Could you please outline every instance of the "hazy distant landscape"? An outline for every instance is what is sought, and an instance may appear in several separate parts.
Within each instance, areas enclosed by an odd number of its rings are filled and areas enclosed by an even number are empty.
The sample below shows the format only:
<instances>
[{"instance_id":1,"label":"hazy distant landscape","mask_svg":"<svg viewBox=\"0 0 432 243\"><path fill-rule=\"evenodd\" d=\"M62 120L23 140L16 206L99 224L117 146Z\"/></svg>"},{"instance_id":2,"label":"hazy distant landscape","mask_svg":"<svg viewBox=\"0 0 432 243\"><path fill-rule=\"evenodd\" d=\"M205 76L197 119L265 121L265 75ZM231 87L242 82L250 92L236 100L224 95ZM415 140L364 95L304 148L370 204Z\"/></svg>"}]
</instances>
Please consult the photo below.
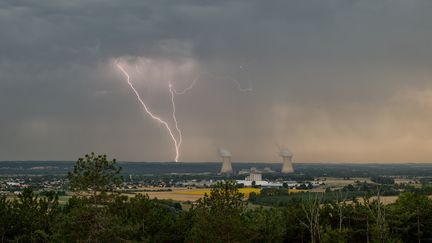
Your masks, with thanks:
<instances>
[{"instance_id":1,"label":"hazy distant landscape","mask_svg":"<svg viewBox=\"0 0 432 243\"><path fill-rule=\"evenodd\" d=\"M296 173L314 176L345 176L349 175L358 177L378 175L387 176L432 176L432 164L424 163L386 164L372 163L362 164L358 163L354 164L346 163L342 164L338 163L296 163L294 166ZM142 175L175 174L219 173L221 165L220 162L207 163L192 162L194 163L180 162L121 162L117 163L122 167L122 174ZM69 161L63 161L59 162L51 161L0 161L0 175L16 174L31 175L65 175L72 169L75 162ZM255 167L261 169L268 167L275 171L280 171L282 165L279 163L246 163L248 162L237 163L233 162L233 167L234 171L238 171Z\"/></svg>"}]
</instances>

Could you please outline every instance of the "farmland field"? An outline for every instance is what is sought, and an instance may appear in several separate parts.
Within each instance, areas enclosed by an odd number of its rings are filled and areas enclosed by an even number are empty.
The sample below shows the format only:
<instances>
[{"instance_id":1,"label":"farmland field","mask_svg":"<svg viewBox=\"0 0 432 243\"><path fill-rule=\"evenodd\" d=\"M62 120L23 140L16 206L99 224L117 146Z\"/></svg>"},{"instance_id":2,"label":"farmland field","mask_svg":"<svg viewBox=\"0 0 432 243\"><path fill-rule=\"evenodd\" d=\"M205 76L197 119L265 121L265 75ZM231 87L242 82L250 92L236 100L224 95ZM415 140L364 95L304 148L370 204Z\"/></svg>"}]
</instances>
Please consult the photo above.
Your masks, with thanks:
<instances>
[{"instance_id":1,"label":"farmland field","mask_svg":"<svg viewBox=\"0 0 432 243\"><path fill-rule=\"evenodd\" d=\"M167 199L171 199L177 201L195 201L202 197L206 194L210 194L210 189L195 189L179 188L175 188L171 190L173 191L151 192L145 191L141 192L137 192L137 194L148 194L150 198ZM249 193L253 192L257 193L261 192L259 188L242 188L238 190L246 196L244 197L248 197Z\"/></svg>"},{"instance_id":2,"label":"farmland field","mask_svg":"<svg viewBox=\"0 0 432 243\"><path fill-rule=\"evenodd\" d=\"M176 188L171 191L157 192L136 192L139 193L144 194L148 194L150 198L167 199L171 199L177 201L195 201L202 197L206 194L210 194L210 188L208 189L194 189L180 188ZM261 189L259 188L240 188L239 191L244 194L245 197L248 197L251 192L255 192L255 193L259 194ZM300 190L290 189L289 192L300 192L303 190Z\"/></svg>"}]
</instances>

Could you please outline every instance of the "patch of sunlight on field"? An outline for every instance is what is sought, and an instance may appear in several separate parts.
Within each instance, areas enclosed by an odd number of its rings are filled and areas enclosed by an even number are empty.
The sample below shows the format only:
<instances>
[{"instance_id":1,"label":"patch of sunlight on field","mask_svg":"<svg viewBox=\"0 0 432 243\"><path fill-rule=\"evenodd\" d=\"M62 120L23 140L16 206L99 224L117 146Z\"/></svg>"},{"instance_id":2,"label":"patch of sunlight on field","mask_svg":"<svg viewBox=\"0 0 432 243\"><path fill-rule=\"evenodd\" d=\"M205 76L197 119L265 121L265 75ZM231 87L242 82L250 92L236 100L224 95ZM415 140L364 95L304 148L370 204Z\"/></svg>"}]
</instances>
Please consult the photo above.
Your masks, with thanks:
<instances>
[{"instance_id":1,"label":"patch of sunlight on field","mask_svg":"<svg viewBox=\"0 0 432 243\"><path fill-rule=\"evenodd\" d=\"M240 188L239 190L241 194L242 192L245 196L249 196L249 194L253 192L257 194L259 194L261 190L262 189L256 188Z\"/></svg>"},{"instance_id":2,"label":"patch of sunlight on field","mask_svg":"<svg viewBox=\"0 0 432 243\"><path fill-rule=\"evenodd\" d=\"M290 189L289 192L292 193L306 192L310 191L308 190L294 189Z\"/></svg>"},{"instance_id":3,"label":"patch of sunlight on field","mask_svg":"<svg viewBox=\"0 0 432 243\"><path fill-rule=\"evenodd\" d=\"M183 190L175 191L176 194L188 195L192 195L203 196L205 194L210 194L210 189L195 189L191 190Z\"/></svg>"}]
</instances>

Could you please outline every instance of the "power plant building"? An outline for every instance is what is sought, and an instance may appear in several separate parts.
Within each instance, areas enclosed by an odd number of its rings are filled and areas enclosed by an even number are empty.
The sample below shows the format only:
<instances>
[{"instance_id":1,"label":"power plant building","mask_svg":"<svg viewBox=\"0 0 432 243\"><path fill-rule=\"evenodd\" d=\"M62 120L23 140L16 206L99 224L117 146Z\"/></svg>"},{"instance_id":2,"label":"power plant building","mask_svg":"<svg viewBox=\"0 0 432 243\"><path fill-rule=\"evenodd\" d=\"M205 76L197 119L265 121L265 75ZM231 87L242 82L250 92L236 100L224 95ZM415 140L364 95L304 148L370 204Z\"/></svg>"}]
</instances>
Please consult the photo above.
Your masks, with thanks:
<instances>
[{"instance_id":1,"label":"power plant building","mask_svg":"<svg viewBox=\"0 0 432 243\"><path fill-rule=\"evenodd\" d=\"M258 173L249 173L251 174L244 179L247 181L262 181L262 174Z\"/></svg>"}]
</instances>

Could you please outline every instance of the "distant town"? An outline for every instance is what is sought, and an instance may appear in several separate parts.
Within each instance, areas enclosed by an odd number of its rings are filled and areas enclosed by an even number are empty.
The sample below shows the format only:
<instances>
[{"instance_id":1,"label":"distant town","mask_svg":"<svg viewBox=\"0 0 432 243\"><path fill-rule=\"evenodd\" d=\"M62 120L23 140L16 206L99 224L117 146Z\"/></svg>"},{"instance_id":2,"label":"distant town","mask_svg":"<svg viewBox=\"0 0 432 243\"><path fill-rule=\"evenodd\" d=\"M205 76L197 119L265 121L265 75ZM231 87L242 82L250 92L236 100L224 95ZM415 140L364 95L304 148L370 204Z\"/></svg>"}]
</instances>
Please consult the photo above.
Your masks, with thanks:
<instances>
[{"instance_id":1,"label":"distant town","mask_svg":"<svg viewBox=\"0 0 432 243\"><path fill-rule=\"evenodd\" d=\"M402 165L354 164L349 165L325 164L294 164L290 173L281 173L281 164L249 163L233 163L229 173L222 173L218 163L119 163L123 167L122 182L117 189L122 192L128 194L145 193L158 198L171 198L183 201L193 201L199 198L203 193L193 194L194 190L211 188L216 183L227 180L234 180L240 188L284 188L294 191L333 191L343 189L359 195L380 186L387 196L397 195L404 190L414 190L432 182L432 164ZM69 196L67 174L73 167L73 162L0 162L0 194L13 197L20 194L23 189L30 187L42 196L51 191L55 191L64 196ZM190 198L184 195L189 190ZM182 193L182 197L175 196Z\"/></svg>"}]
</instances>

